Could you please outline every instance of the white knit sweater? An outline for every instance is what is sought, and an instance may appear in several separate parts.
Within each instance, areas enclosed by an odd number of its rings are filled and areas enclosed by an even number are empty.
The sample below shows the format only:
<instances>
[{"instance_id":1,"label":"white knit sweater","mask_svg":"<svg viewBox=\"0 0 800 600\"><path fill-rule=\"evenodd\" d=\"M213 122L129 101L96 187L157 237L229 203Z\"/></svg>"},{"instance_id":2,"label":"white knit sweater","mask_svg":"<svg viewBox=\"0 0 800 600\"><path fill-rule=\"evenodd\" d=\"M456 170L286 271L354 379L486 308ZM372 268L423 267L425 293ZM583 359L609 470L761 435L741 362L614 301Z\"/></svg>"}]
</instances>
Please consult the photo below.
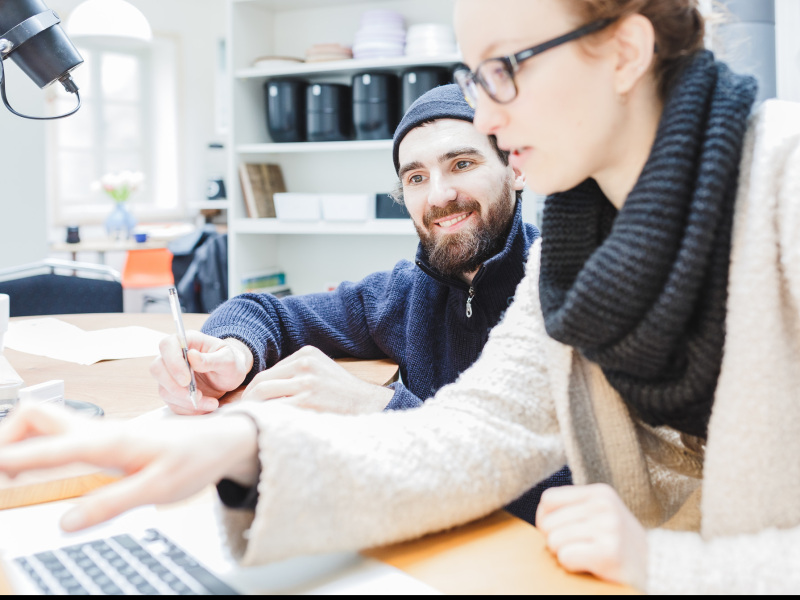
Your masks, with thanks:
<instances>
[{"instance_id":1,"label":"white knit sweater","mask_svg":"<svg viewBox=\"0 0 800 600\"><path fill-rule=\"evenodd\" d=\"M527 274L502 322L493 330L479 360L454 383L443 388L419 410L359 416L310 413L276 402L264 404L240 403L223 410L248 412L259 423L261 472L257 512L223 511L231 542L248 565L300 554L362 548L404 540L461 524L500 508L567 462L577 484L608 482L649 530L648 591L658 593L751 593L800 591L800 105L769 100L754 116L745 141L733 233L725 351L705 449L667 428L650 428L632 420L626 407L596 365L546 335L538 298L539 242L531 250Z\"/></svg>"}]
</instances>

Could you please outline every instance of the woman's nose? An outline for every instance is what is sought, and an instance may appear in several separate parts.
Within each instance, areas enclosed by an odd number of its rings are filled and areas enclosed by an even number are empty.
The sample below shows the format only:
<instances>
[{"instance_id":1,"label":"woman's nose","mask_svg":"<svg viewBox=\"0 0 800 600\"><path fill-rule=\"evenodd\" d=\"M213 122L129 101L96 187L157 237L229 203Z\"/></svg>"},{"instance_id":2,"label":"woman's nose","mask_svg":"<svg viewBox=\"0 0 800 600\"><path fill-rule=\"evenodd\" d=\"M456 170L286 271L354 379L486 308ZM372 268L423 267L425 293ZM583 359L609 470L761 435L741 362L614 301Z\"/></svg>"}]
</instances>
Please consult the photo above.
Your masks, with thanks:
<instances>
[{"instance_id":1,"label":"woman's nose","mask_svg":"<svg viewBox=\"0 0 800 600\"><path fill-rule=\"evenodd\" d=\"M494 135L503 127L507 120L503 107L499 103L495 102L481 89L478 94L478 100L474 118L474 126L482 133L488 135Z\"/></svg>"}]
</instances>

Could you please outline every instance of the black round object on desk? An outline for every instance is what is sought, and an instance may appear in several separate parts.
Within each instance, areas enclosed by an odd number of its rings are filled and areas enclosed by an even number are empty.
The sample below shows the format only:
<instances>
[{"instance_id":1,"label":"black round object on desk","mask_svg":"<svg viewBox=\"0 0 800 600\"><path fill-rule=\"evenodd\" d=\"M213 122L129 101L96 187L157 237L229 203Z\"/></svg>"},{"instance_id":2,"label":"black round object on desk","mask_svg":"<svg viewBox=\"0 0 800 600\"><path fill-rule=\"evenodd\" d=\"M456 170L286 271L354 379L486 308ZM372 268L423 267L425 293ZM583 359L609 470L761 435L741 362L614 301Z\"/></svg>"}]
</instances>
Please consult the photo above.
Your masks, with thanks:
<instances>
[{"instance_id":1,"label":"black round object on desk","mask_svg":"<svg viewBox=\"0 0 800 600\"><path fill-rule=\"evenodd\" d=\"M399 121L398 79L395 75L388 73L362 73L353 76L353 121L356 139L365 140L391 139Z\"/></svg>"},{"instance_id":2,"label":"black round object on desk","mask_svg":"<svg viewBox=\"0 0 800 600\"><path fill-rule=\"evenodd\" d=\"M267 81L264 85L268 132L273 142L283 143L300 142L306 141L306 91L309 85L306 81L294 79L276 79Z\"/></svg>"},{"instance_id":3,"label":"black round object on desk","mask_svg":"<svg viewBox=\"0 0 800 600\"><path fill-rule=\"evenodd\" d=\"M351 139L352 119L351 94L350 86L342 84L326 83L308 85L306 97L307 113L307 139L311 142L334 141L343 141Z\"/></svg>"},{"instance_id":4,"label":"black round object on desk","mask_svg":"<svg viewBox=\"0 0 800 600\"><path fill-rule=\"evenodd\" d=\"M80 243L79 226L67 226L67 232L66 243Z\"/></svg>"},{"instance_id":5,"label":"black round object on desk","mask_svg":"<svg viewBox=\"0 0 800 600\"><path fill-rule=\"evenodd\" d=\"M404 72L402 76L401 90L402 100L402 114L405 114L413 102L428 91L442 85L452 82L452 75L447 69L436 67L417 67Z\"/></svg>"}]
</instances>

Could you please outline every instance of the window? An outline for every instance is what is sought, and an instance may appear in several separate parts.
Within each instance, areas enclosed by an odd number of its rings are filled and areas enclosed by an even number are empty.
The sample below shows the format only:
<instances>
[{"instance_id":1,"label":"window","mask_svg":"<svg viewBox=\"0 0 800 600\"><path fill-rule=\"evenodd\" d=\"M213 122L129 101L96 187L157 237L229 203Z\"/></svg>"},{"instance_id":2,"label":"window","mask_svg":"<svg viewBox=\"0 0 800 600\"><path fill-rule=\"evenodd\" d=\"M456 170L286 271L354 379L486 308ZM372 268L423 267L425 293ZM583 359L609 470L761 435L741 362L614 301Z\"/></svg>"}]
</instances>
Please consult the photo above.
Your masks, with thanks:
<instances>
[{"instance_id":1,"label":"window","mask_svg":"<svg viewBox=\"0 0 800 600\"><path fill-rule=\"evenodd\" d=\"M75 115L51 122L48 141L51 182L50 196L55 226L77 223L102 223L108 214L111 204L110 199L101 192L93 192L90 185L108 172L141 171L145 176L144 184L131 201L130 208L139 220L168 219L180 215L178 184L176 81L176 43L168 38L157 38L148 46L126 47L95 45L78 47L85 62L72 73L80 90L82 107ZM53 115L74 105L75 98L56 85L50 87L49 109Z\"/></svg>"}]
</instances>

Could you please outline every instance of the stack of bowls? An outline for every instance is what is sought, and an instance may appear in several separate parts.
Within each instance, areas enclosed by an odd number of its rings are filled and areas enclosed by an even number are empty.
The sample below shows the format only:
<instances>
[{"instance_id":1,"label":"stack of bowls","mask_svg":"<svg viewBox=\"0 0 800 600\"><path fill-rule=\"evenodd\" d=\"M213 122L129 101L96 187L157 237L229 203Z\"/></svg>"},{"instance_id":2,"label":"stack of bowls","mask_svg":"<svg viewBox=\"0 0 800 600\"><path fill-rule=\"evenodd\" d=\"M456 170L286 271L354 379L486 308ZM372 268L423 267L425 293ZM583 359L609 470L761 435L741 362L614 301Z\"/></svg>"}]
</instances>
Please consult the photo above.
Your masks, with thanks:
<instances>
[{"instance_id":1,"label":"stack of bowls","mask_svg":"<svg viewBox=\"0 0 800 600\"><path fill-rule=\"evenodd\" d=\"M376 9L364 12L361 17L359 30L356 32L353 47L353 57L357 59L368 59L404 56L406 37L404 17L397 11Z\"/></svg>"},{"instance_id":2,"label":"stack of bowls","mask_svg":"<svg viewBox=\"0 0 800 600\"><path fill-rule=\"evenodd\" d=\"M409 56L422 57L430 57L448 55L458 53L453 30L449 25L434 23L424 23L409 26L407 34L405 55Z\"/></svg>"},{"instance_id":3,"label":"stack of bowls","mask_svg":"<svg viewBox=\"0 0 800 600\"><path fill-rule=\"evenodd\" d=\"M306 62L319 62L328 61L347 60L353 58L352 50L348 47L333 43L319 43L313 45L306 50L305 57Z\"/></svg>"}]
</instances>

